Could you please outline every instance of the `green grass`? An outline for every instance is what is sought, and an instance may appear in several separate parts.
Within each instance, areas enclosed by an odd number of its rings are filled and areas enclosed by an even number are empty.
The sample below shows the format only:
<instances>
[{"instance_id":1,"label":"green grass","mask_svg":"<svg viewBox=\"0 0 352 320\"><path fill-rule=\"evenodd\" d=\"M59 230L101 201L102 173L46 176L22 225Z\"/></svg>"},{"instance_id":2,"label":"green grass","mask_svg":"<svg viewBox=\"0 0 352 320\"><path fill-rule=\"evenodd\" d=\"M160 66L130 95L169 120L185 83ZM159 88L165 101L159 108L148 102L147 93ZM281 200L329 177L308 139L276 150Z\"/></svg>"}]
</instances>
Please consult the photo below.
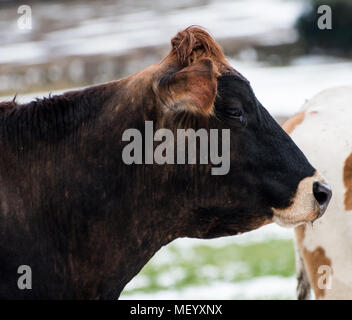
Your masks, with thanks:
<instances>
[{"instance_id":1,"label":"green grass","mask_svg":"<svg viewBox=\"0 0 352 320\"><path fill-rule=\"evenodd\" d=\"M294 275L295 271L294 250L292 240L268 240L263 242L242 244L229 244L222 247L214 247L206 245L198 245L187 248L181 248L172 244L161 250L142 270L138 276L144 279L143 283L138 287L124 291L123 294L128 294L140 292L147 293L155 292L160 290L171 289L178 290L188 286L206 285L215 281L237 282L253 279L257 277L268 276L276 276L289 277ZM167 280L167 284L160 280L163 278Z\"/></svg>"}]
</instances>

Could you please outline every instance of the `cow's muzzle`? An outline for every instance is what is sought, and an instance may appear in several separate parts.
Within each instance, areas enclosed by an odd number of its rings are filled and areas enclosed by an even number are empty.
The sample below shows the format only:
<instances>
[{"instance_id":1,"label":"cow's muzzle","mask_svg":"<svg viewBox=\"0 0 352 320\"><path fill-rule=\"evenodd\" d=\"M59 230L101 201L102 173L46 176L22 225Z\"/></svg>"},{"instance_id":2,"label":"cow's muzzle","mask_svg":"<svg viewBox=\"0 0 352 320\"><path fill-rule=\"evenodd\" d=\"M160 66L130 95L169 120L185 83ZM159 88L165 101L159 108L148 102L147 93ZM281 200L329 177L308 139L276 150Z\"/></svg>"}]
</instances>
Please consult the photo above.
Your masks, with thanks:
<instances>
[{"instance_id":1,"label":"cow's muzzle","mask_svg":"<svg viewBox=\"0 0 352 320\"><path fill-rule=\"evenodd\" d=\"M273 221L282 226L289 227L295 227L302 223L314 222L324 214L329 204L332 194L331 188L329 187L324 178L320 176L317 171L313 176L308 176L299 182L295 195L292 199L290 207L282 208L273 208Z\"/></svg>"}]
</instances>

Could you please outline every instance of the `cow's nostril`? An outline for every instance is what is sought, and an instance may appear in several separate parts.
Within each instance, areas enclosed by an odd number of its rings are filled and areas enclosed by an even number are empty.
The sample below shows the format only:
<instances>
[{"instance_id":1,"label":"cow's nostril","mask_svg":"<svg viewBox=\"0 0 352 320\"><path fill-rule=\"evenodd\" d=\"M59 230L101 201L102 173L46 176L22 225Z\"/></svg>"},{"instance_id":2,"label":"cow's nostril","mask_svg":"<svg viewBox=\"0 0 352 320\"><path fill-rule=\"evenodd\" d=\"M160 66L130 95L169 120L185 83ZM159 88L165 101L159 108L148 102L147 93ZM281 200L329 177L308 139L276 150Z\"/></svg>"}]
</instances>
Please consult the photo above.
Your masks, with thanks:
<instances>
[{"instance_id":1,"label":"cow's nostril","mask_svg":"<svg viewBox=\"0 0 352 320\"><path fill-rule=\"evenodd\" d=\"M314 196L318 203L320 208L320 216L325 212L330 201L332 194L331 188L327 185L321 182L314 182L313 187L313 192Z\"/></svg>"},{"instance_id":2,"label":"cow's nostril","mask_svg":"<svg viewBox=\"0 0 352 320\"><path fill-rule=\"evenodd\" d=\"M320 191L314 191L314 195L319 204L322 205L326 202L328 198L328 194L327 193L323 191L324 192Z\"/></svg>"}]
</instances>

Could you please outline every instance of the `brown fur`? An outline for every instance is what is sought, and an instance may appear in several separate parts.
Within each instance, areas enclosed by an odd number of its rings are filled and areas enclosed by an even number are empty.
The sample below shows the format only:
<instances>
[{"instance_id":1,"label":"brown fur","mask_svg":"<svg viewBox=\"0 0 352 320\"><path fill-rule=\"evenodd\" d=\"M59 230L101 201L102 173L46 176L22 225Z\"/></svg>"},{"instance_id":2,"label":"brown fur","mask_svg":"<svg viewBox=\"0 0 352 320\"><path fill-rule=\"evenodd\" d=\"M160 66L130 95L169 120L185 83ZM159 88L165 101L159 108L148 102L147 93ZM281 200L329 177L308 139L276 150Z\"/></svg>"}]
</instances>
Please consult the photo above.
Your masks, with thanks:
<instances>
[{"instance_id":1,"label":"brown fur","mask_svg":"<svg viewBox=\"0 0 352 320\"><path fill-rule=\"evenodd\" d=\"M305 117L305 111L303 111L296 114L285 122L282 127L288 134L291 134L298 125L302 123Z\"/></svg>"},{"instance_id":2,"label":"brown fur","mask_svg":"<svg viewBox=\"0 0 352 320\"><path fill-rule=\"evenodd\" d=\"M352 152L347 158L345 161L343 172L343 178L344 184L346 189L344 202L346 211L347 210L352 210Z\"/></svg>"},{"instance_id":3,"label":"brown fur","mask_svg":"<svg viewBox=\"0 0 352 320\"><path fill-rule=\"evenodd\" d=\"M171 43L172 48L171 50L171 54L176 56L179 64L184 67L188 66L192 64L200 58L204 57L208 57L220 62L227 64L225 57L221 48L210 35L206 31L199 27L191 26L184 30L177 33L175 37L172 38Z\"/></svg>"},{"instance_id":4,"label":"brown fur","mask_svg":"<svg viewBox=\"0 0 352 320\"><path fill-rule=\"evenodd\" d=\"M15 101L15 97L13 100L14 101L10 101L0 102L0 114L3 113L4 113L12 109L13 108L17 105Z\"/></svg>"},{"instance_id":5,"label":"brown fur","mask_svg":"<svg viewBox=\"0 0 352 320\"><path fill-rule=\"evenodd\" d=\"M176 73L164 77L164 81L159 83L157 87L158 94L157 94L166 106L174 110L181 109L179 108L190 110L204 114L211 114L216 96L217 90L217 78L218 74L211 59L207 58L199 61L195 64L189 66Z\"/></svg>"},{"instance_id":6,"label":"brown fur","mask_svg":"<svg viewBox=\"0 0 352 320\"><path fill-rule=\"evenodd\" d=\"M172 38L171 43L172 48L170 54L165 60L170 61L170 59L174 59L179 66L186 67L195 63L204 58L210 58L216 67L218 72L223 75L228 74L235 74L245 79L245 77L236 70L230 66L229 62L226 59L222 49L211 36L209 33L199 26L191 26L186 29L177 33L175 37Z\"/></svg>"},{"instance_id":7,"label":"brown fur","mask_svg":"<svg viewBox=\"0 0 352 320\"><path fill-rule=\"evenodd\" d=\"M174 110L181 106L201 113L207 115L212 114L212 109L216 97L217 87L217 79L220 75L231 74L235 74L244 77L229 65L220 46L215 41L204 29L196 26L192 26L180 32L171 40L171 50L168 56L160 63L149 69L148 72L154 75L151 77L158 79L153 86L154 90L164 105ZM163 76L160 80L159 74L163 72Z\"/></svg>"},{"instance_id":8,"label":"brown fur","mask_svg":"<svg viewBox=\"0 0 352 320\"><path fill-rule=\"evenodd\" d=\"M298 247L303 259L305 269L308 275L309 281L314 291L316 299L323 298L325 295L325 289L320 289L318 286L319 277L322 275L318 273L319 267L323 265L331 266L331 259L326 256L325 251L322 247L318 247L312 251L306 249L303 244L304 239L305 235L306 225L301 225L295 229Z\"/></svg>"}]
</instances>

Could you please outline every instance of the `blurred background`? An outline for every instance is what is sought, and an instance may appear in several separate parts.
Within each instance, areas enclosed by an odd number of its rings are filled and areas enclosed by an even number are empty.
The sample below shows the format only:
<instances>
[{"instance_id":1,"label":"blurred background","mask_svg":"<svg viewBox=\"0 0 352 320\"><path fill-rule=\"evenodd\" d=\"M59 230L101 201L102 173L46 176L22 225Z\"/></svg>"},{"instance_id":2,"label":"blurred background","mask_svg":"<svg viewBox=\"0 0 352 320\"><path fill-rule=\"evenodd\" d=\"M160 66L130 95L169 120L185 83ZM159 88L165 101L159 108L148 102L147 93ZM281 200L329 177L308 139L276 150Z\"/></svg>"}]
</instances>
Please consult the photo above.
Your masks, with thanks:
<instances>
[{"instance_id":1,"label":"blurred background","mask_svg":"<svg viewBox=\"0 0 352 320\"><path fill-rule=\"evenodd\" d=\"M17 93L17 101L24 102L51 93L59 93L65 90L118 79L124 77L160 60L168 53L170 40L179 30L194 24L205 27L222 46L233 67L249 79L258 98L280 123L299 110L305 100L322 90L334 86L352 84L352 0L178 0L173 1L151 0L104 0L26 1L0 0L0 101L12 99ZM122 294L123 299L294 299L296 287L293 236L293 231L270 225L241 236L208 240L180 239L161 249L135 279L131 281ZM320 30L317 25L318 17L317 8L324 4L330 5L332 12L332 29ZM29 6L31 15L31 28L23 31L23 12L19 7L24 4Z\"/></svg>"}]
</instances>

